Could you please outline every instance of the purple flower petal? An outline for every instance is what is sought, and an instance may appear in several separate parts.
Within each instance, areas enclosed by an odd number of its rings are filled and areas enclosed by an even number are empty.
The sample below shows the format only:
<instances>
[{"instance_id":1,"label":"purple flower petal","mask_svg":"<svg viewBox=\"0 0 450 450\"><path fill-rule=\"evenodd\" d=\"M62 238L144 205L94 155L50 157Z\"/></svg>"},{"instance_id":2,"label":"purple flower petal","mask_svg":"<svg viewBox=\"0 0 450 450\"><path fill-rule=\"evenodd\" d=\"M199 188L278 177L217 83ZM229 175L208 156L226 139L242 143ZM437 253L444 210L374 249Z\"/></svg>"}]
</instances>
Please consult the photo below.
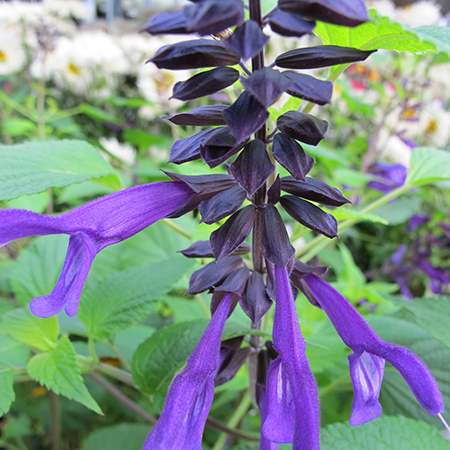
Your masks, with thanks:
<instances>
[{"instance_id":1,"label":"purple flower petal","mask_svg":"<svg viewBox=\"0 0 450 450\"><path fill-rule=\"evenodd\" d=\"M267 389L264 404L267 409L267 417L263 424L263 432L266 438L272 442L293 443L293 450L299 450L303 449L316 450L320 449L320 418L319 405L316 385L305 354L306 345L300 331L294 300L287 270L275 265L276 305L273 334L274 348L279 352L279 357L271 363L267 381Z\"/></svg>"},{"instance_id":2,"label":"purple flower petal","mask_svg":"<svg viewBox=\"0 0 450 450\"><path fill-rule=\"evenodd\" d=\"M227 294L217 309L198 345L188 360L186 369L176 377L169 391L163 411L157 424L148 437L142 450L167 450L171 449L188 450L200 450L203 431L206 419L210 409L214 393L214 378L220 366L220 346L223 329L226 321L231 302L232 294Z\"/></svg>"},{"instance_id":3,"label":"purple flower petal","mask_svg":"<svg viewBox=\"0 0 450 450\"><path fill-rule=\"evenodd\" d=\"M355 393L354 408L358 417L368 418L373 412L367 412L363 414L360 410L362 405L367 403L370 396L369 406L373 407L378 378L382 378L382 368L373 356L382 358L394 366L401 374L408 384L419 403L430 414L435 415L444 411L443 400L435 380L426 365L414 354L408 349L386 342L379 338L353 307L343 296L327 283L316 276L312 274L303 279L304 286L320 305L327 314L344 343L354 351L354 356L350 355L349 359L351 364L360 364L359 369L360 371L362 362L356 360L365 352L370 354L374 365L371 369L365 368L366 373L372 372L371 386L372 392L371 396L368 395L368 388L361 385L362 378L354 373L352 377Z\"/></svg>"},{"instance_id":4,"label":"purple flower petal","mask_svg":"<svg viewBox=\"0 0 450 450\"><path fill-rule=\"evenodd\" d=\"M57 234L67 234L71 236L67 255L62 272L53 292L49 295L34 299L31 304L32 312L39 317L49 317L61 311L67 303L66 312L70 317L77 313L78 301L92 262L96 254L107 246L120 242L134 235L188 202L196 194L183 182L162 182L134 187L101 198L57 217L50 217L23 210L0 210L0 246L21 237Z\"/></svg>"}]
</instances>

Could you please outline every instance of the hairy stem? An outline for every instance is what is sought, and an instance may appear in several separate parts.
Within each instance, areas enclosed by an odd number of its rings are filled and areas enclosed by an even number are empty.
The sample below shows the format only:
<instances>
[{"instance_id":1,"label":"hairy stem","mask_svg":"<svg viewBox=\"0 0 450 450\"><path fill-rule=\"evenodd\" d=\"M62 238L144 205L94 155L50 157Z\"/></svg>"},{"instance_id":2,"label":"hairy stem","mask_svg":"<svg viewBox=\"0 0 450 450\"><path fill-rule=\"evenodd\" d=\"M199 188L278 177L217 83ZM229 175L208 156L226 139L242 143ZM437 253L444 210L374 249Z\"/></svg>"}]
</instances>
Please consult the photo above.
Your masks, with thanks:
<instances>
[{"instance_id":1,"label":"hairy stem","mask_svg":"<svg viewBox=\"0 0 450 450\"><path fill-rule=\"evenodd\" d=\"M51 418L52 440L52 450L60 450L61 446L61 423L60 404L58 395L53 392L54 391L49 391L50 416Z\"/></svg>"}]
</instances>

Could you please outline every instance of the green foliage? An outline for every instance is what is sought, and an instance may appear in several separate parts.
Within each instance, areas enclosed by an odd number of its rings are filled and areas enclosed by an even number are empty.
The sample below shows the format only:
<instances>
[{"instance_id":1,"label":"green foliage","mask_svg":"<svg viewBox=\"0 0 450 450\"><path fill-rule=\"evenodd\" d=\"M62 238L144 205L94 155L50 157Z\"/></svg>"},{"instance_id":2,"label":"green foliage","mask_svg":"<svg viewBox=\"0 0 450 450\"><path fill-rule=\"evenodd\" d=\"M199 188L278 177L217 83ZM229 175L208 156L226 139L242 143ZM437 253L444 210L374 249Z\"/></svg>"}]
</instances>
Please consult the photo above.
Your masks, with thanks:
<instances>
[{"instance_id":1,"label":"green foliage","mask_svg":"<svg viewBox=\"0 0 450 450\"><path fill-rule=\"evenodd\" d=\"M405 185L413 187L431 183L438 181L450 180L450 153L448 152L432 148L423 147L412 150L411 163Z\"/></svg>"},{"instance_id":2,"label":"green foliage","mask_svg":"<svg viewBox=\"0 0 450 450\"><path fill-rule=\"evenodd\" d=\"M28 373L31 377L57 394L61 394L82 404L96 412L102 414L101 410L96 401L92 398L83 381L74 348L68 337L62 336L56 347L51 352L41 353L32 357L27 366Z\"/></svg>"},{"instance_id":3,"label":"green foliage","mask_svg":"<svg viewBox=\"0 0 450 450\"><path fill-rule=\"evenodd\" d=\"M364 50L377 50L379 49L392 50L399 52L420 53L428 50L436 51L436 46L430 42L426 42L426 36L418 35L414 30L393 21L386 17L379 16L372 10L371 15L372 21L366 23L354 28L351 28L319 22L314 30L315 34L320 37L325 45L334 45L348 47L352 47Z\"/></svg>"},{"instance_id":4,"label":"green foliage","mask_svg":"<svg viewBox=\"0 0 450 450\"><path fill-rule=\"evenodd\" d=\"M132 364L132 373L134 382L143 394L147 396L153 395L157 393L164 395L167 391L174 375L183 365L198 343L209 321L201 319L168 326L156 332L149 338L139 346L133 357Z\"/></svg>"},{"instance_id":5,"label":"green foliage","mask_svg":"<svg viewBox=\"0 0 450 450\"><path fill-rule=\"evenodd\" d=\"M3 316L2 327L2 331L8 334L18 341L44 351L49 351L55 349L59 331L58 321L56 316L46 319L39 318L33 315L27 309L21 308L7 313Z\"/></svg>"},{"instance_id":6,"label":"green foliage","mask_svg":"<svg viewBox=\"0 0 450 450\"><path fill-rule=\"evenodd\" d=\"M24 367L29 359L30 352L28 347L24 344L4 334L0 334L0 362L13 367Z\"/></svg>"},{"instance_id":7,"label":"green foliage","mask_svg":"<svg viewBox=\"0 0 450 450\"><path fill-rule=\"evenodd\" d=\"M435 26L430 26L428 27L420 27L414 29L414 33L422 40L430 42L435 45L437 51L450 55L450 32L449 28L445 27Z\"/></svg>"},{"instance_id":8,"label":"green foliage","mask_svg":"<svg viewBox=\"0 0 450 450\"><path fill-rule=\"evenodd\" d=\"M8 411L11 405L15 398L15 395L13 385L13 376L12 369L5 364L0 363L0 416Z\"/></svg>"},{"instance_id":9,"label":"green foliage","mask_svg":"<svg viewBox=\"0 0 450 450\"><path fill-rule=\"evenodd\" d=\"M144 442L150 430L150 425L127 423L121 423L121 424L108 427L104 427L97 430L90 434L87 439L85 444L81 450L125 450L141 450Z\"/></svg>"},{"instance_id":10,"label":"green foliage","mask_svg":"<svg viewBox=\"0 0 450 450\"><path fill-rule=\"evenodd\" d=\"M422 450L426 449L441 450L448 449L448 442L438 432L434 427L420 422L399 416L400 417L382 417L367 424L356 427L352 427L348 424L333 424L322 430L321 438L322 446L322 450L385 450L389 449L396 450Z\"/></svg>"},{"instance_id":11,"label":"green foliage","mask_svg":"<svg viewBox=\"0 0 450 450\"><path fill-rule=\"evenodd\" d=\"M114 175L116 184L120 187L120 183L114 173L113 168L102 158L96 149L86 142L73 140L31 142L9 146L0 146L0 158L2 165L0 172L0 199L6 200L19 197L25 194L33 194L41 192L50 187L60 187L92 179L96 179L110 175Z\"/></svg>"},{"instance_id":12,"label":"green foliage","mask_svg":"<svg viewBox=\"0 0 450 450\"><path fill-rule=\"evenodd\" d=\"M123 272L113 274L102 279L96 284L85 290L81 297L79 315L91 337L101 339L108 337L112 333L126 329L147 315L154 307L154 303L159 300L192 265L192 261L182 257L177 257L145 267L133 268Z\"/></svg>"}]
</instances>

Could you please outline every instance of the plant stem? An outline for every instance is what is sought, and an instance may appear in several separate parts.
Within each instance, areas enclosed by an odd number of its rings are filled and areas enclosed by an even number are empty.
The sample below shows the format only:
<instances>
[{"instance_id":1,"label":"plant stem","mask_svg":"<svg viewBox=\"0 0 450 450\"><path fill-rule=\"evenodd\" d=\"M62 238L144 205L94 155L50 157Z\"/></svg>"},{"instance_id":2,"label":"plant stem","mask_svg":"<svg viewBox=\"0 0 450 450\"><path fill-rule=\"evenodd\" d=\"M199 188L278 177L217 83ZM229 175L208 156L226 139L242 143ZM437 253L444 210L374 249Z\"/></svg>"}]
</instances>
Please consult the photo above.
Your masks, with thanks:
<instances>
[{"instance_id":1,"label":"plant stem","mask_svg":"<svg viewBox=\"0 0 450 450\"><path fill-rule=\"evenodd\" d=\"M89 337L88 340L88 346L90 354L95 364L99 362L99 359L96 353L95 346L95 341L93 338Z\"/></svg>"},{"instance_id":2,"label":"plant stem","mask_svg":"<svg viewBox=\"0 0 450 450\"><path fill-rule=\"evenodd\" d=\"M238 407L228 422L227 426L231 428L236 427L239 423L245 416L252 402L250 395L247 390L243 396L241 401ZM222 450L224 444L225 444L227 437L227 433L222 433L219 437L214 446L211 450Z\"/></svg>"},{"instance_id":3,"label":"plant stem","mask_svg":"<svg viewBox=\"0 0 450 450\"><path fill-rule=\"evenodd\" d=\"M121 369L102 363L98 363L94 368L96 370L115 379L124 383L130 386L135 387L131 374Z\"/></svg>"},{"instance_id":4,"label":"plant stem","mask_svg":"<svg viewBox=\"0 0 450 450\"><path fill-rule=\"evenodd\" d=\"M50 414L52 427L52 450L60 450L61 442L61 422L60 405L59 398L57 394L50 390L49 394Z\"/></svg>"},{"instance_id":5,"label":"plant stem","mask_svg":"<svg viewBox=\"0 0 450 450\"><path fill-rule=\"evenodd\" d=\"M159 221L179 234L189 239L192 239L192 235L181 227L172 221L167 219L162 219Z\"/></svg>"},{"instance_id":6,"label":"plant stem","mask_svg":"<svg viewBox=\"0 0 450 450\"><path fill-rule=\"evenodd\" d=\"M319 398L322 398L329 393L333 391L339 386L343 384L347 384L350 380L350 374L347 373L325 387L319 391L318 396L319 394Z\"/></svg>"}]
</instances>

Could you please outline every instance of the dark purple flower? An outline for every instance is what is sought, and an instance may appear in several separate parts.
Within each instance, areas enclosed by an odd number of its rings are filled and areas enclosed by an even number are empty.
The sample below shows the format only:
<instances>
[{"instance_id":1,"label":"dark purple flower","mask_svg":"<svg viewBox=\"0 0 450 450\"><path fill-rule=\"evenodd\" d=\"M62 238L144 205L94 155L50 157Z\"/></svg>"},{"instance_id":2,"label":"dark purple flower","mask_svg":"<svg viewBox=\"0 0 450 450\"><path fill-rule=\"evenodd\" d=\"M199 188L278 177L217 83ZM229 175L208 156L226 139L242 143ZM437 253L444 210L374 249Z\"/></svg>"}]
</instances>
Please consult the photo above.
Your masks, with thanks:
<instances>
[{"instance_id":1,"label":"dark purple flower","mask_svg":"<svg viewBox=\"0 0 450 450\"><path fill-rule=\"evenodd\" d=\"M443 400L436 382L426 365L414 354L409 350L400 346L388 343L379 338L353 307L343 296L327 283L311 273L302 280L305 294L314 298L326 313L343 341L354 352L348 357L350 365L350 372L354 389L354 399L350 425L360 425L366 423L378 417L381 413L381 406L378 401L384 370L384 362L387 361L399 371L408 384L419 403L429 414L436 415L444 411Z\"/></svg>"},{"instance_id":2,"label":"dark purple flower","mask_svg":"<svg viewBox=\"0 0 450 450\"><path fill-rule=\"evenodd\" d=\"M64 308L70 317L76 314L80 296L92 263L97 253L106 247L117 243L129 238L182 206L196 194L183 182L163 182L134 187L103 197L57 217L50 217L23 210L0 210L0 247L13 240L24 237L57 234L68 234L70 238L67 254L60 277L52 293L42 297L35 298L30 305L32 311L36 316L45 318L55 315Z\"/></svg>"},{"instance_id":3,"label":"dark purple flower","mask_svg":"<svg viewBox=\"0 0 450 450\"><path fill-rule=\"evenodd\" d=\"M405 182L407 175L407 168L401 164L376 163L376 164L372 166L371 173L375 176L375 180L368 183L368 187L388 194L396 188L401 187Z\"/></svg>"},{"instance_id":4,"label":"dark purple flower","mask_svg":"<svg viewBox=\"0 0 450 450\"><path fill-rule=\"evenodd\" d=\"M307 449L312 450L318 450L320 446L320 417L318 395L315 381L305 354L306 346L300 331L292 290L287 270L275 265L276 305L273 334L273 344L279 355L270 365L267 381L263 409L264 420L262 424L262 433L267 440L278 443L293 443L293 450Z\"/></svg>"},{"instance_id":5,"label":"dark purple flower","mask_svg":"<svg viewBox=\"0 0 450 450\"><path fill-rule=\"evenodd\" d=\"M214 392L214 379L220 366L220 349L222 333L228 314L233 294L228 293L220 303L198 345L187 361L187 365L184 371L176 376L169 390L163 411L157 424L148 437L142 450L200 450L205 423L213 400Z\"/></svg>"},{"instance_id":6,"label":"dark purple flower","mask_svg":"<svg viewBox=\"0 0 450 450\"><path fill-rule=\"evenodd\" d=\"M408 223L407 230L405 230L409 233L411 233L418 229L420 226L430 221L431 219L426 215L412 215L409 220Z\"/></svg>"}]
</instances>

